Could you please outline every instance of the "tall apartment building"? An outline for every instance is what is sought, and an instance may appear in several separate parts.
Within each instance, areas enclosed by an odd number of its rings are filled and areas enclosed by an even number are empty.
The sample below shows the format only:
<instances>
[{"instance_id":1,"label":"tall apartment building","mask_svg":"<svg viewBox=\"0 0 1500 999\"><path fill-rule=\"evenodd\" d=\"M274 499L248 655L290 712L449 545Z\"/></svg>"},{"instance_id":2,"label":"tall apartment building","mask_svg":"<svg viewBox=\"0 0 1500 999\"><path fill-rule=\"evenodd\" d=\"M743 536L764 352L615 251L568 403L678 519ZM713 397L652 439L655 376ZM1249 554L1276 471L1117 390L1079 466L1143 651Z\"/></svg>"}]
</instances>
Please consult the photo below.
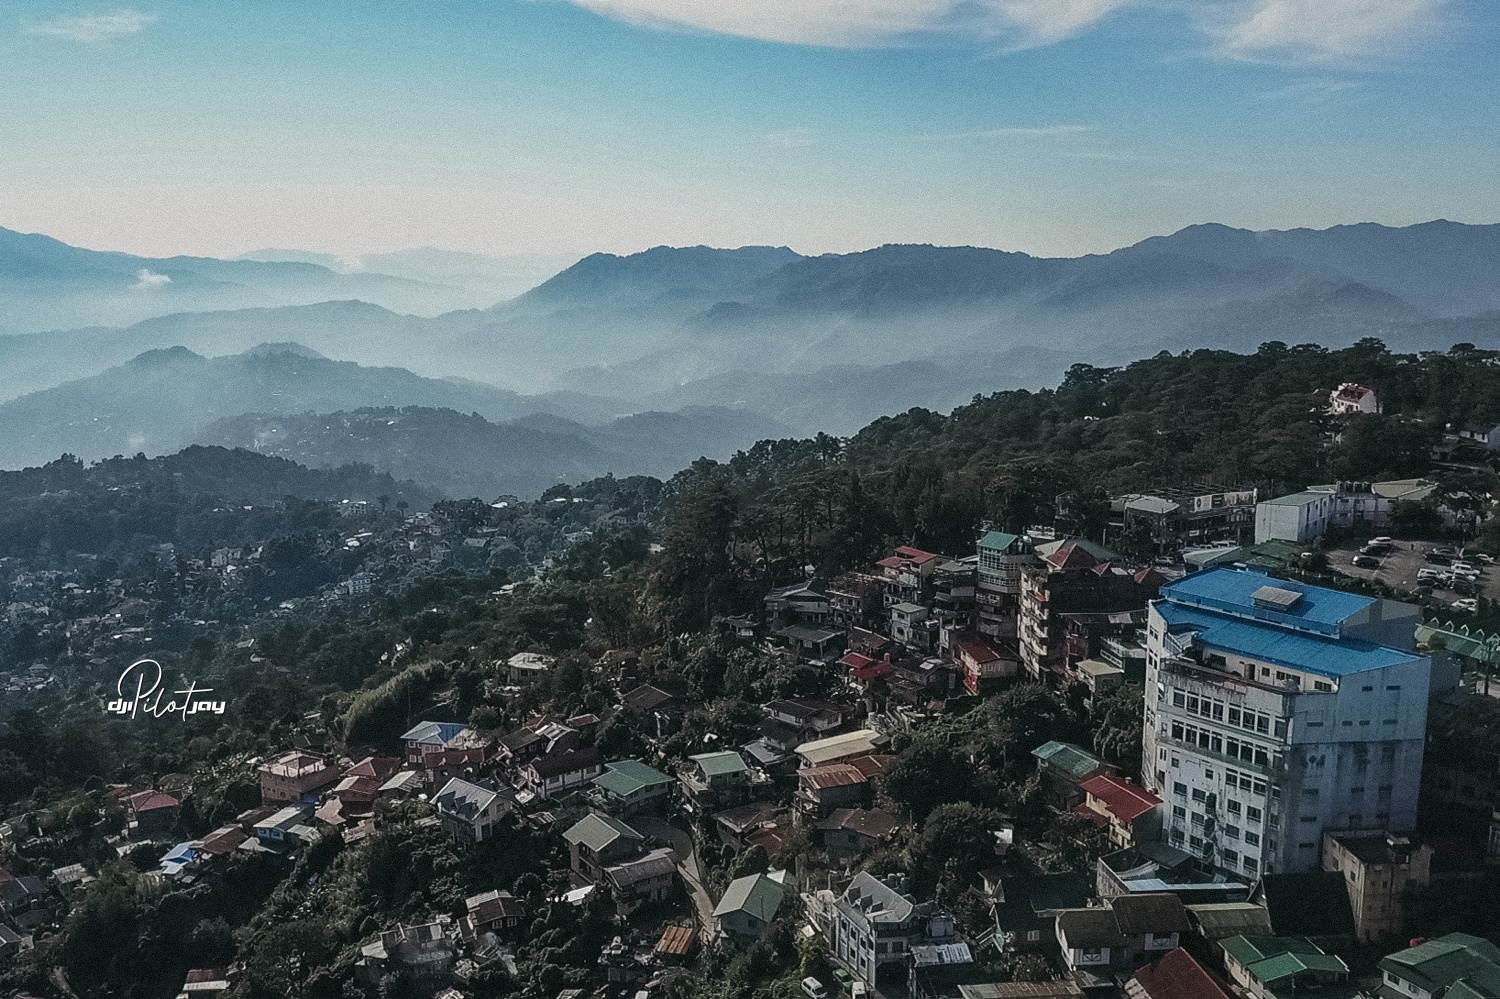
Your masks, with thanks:
<instances>
[{"instance_id":1,"label":"tall apartment building","mask_svg":"<svg viewBox=\"0 0 1500 999\"><path fill-rule=\"evenodd\" d=\"M1163 577L1152 568L1131 572L1114 564L1115 554L1086 541L1077 539L1037 546L1038 561L1022 571L1020 605L1018 611L1018 636L1023 667L1031 678L1058 687L1069 683L1068 626L1070 621L1083 624L1082 617L1139 611L1156 596Z\"/></svg>"},{"instance_id":2,"label":"tall apartment building","mask_svg":"<svg viewBox=\"0 0 1500 999\"><path fill-rule=\"evenodd\" d=\"M978 566L976 599L977 609L976 630L984 635L994 637L1014 637L1017 633L1017 619L1020 600L1022 571L1037 561L1029 538L997 531L989 531L976 544Z\"/></svg>"},{"instance_id":3,"label":"tall apartment building","mask_svg":"<svg viewBox=\"0 0 1500 999\"><path fill-rule=\"evenodd\" d=\"M1251 875L1316 870L1325 831L1412 830L1416 821L1431 665L1428 657L1413 652L1417 607L1275 579L1255 571L1213 567L1164 586L1148 617L1143 776L1148 789L1164 798L1164 838L1222 869Z\"/></svg>"}]
</instances>

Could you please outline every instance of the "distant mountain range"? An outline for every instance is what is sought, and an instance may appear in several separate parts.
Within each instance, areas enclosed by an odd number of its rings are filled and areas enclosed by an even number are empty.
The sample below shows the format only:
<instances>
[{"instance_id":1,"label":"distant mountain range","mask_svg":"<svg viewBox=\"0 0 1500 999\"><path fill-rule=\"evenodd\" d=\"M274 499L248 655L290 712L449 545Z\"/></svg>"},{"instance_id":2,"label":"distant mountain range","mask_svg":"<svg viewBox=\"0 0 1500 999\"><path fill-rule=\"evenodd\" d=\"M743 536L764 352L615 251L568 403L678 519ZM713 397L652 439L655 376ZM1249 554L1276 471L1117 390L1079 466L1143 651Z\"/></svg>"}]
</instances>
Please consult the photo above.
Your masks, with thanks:
<instances>
[{"instance_id":1,"label":"distant mountain range","mask_svg":"<svg viewBox=\"0 0 1500 999\"><path fill-rule=\"evenodd\" d=\"M1446 349L1455 342L1500 343L1500 226L1437 221L1398 229L1373 224L1263 232L1203 224L1106 254L1062 259L980 248L891 245L857 253L803 256L786 247L656 248L633 255L589 255L508 302L420 317L382 306L477 270L506 266L428 250L349 262L291 251L267 251L239 261L156 260L78 250L44 238L0 232L0 322L19 313L52 317L28 328L60 327L67 316L107 314L123 294L127 303L164 293L196 311L0 339L0 415L25 411L40 422L47 402L17 397L125 364L144 352L179 346L203 356L238 354L263 342L291 342L366 366L406 369L410 381L383 374L381 392L291 394L297 405L264 405L246 361L191 361L216 374L202 394L210 410L156 425L172 441L219 418L416 406L478 413L493 424L541 412L593 426L630 413L724 406L795 432L849 433L880 415L919 406L943 410L995 389L1053 384L1070 363L1117 364L1164 350L1211 347L1247 350L1268 339L1340 346L1373 335L1400 349ZM119 428L135 422L111 390L77 397L67 432L105 424L92 446L105 449L142 436ZM25 435L10 451L40 457L62 438L46 422L3 424ZM291 296L302 304L239 302L226 310L226 299Z\"/></svg>"},{"instance_id":2,"label":"distant mountain range","mask_svg":"<svg viewBox=\"0 0 1500 999\"><path fill-rule=\"evenodd\" d=\"M192 443L242 447L318 468L358 462L457 496L512 492L530 496L556 483L615 473L668 475L701 456L724 458L764 437L794 436L793 429L754 412L720 407L690 407L676 413L646 412L620 417L610 401L566 394L526 396L476 383L422 378L400 368L372 368L328 359L297 344L264 344L238 355L207 358L181 347L150 351L105 372L0 404L0 468L40 465L66 452L88 460L139 453L168 454Z\"/></svg>"},{"instance_id":3,"label":"distant mountain range","mask_svg":"<svg viewBox=\"0 0 1500 999\"><path fill-rule=\"evenodd\" d=\"M553 417L530 417L501 425L448 409L410 408L365 408L347 412L282 416L251 414L219 420L196 436L201 443L254 450L322 469L360 463L455 497L534 496L558 482L576 482L608 474L668 477L703 456L722 460L758 440L794 436L792 429L754 413L717 407L688 407L675 413L648 412L622 418L596 428Z\"/></svg>"}]
</instances>

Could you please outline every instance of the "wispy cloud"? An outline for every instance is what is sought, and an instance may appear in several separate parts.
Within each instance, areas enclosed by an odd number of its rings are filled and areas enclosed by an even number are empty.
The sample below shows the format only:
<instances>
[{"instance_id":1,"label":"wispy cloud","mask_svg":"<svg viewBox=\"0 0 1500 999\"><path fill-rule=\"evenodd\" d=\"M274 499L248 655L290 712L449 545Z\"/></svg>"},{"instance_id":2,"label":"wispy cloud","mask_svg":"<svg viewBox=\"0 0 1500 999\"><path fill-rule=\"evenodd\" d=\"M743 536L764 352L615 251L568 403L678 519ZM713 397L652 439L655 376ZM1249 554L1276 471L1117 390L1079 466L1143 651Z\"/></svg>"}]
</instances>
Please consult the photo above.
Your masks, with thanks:
<instances>
[{"instance_id":1,"label":"wispy cloud","mask_svg":"<svg viewBox=\"0 0 1500 999\"><path fill-rule=\"evenodd\" d=\"M153 272L146 268L142 268L137 271L137 283L132 287L137 291L152 291L160 289L171 282L171 278L165 274Z\"/></svg>"},{"instance_id":2,"label":"wispy cloud","mask_svg":"<svg viewBox=\"0 0 1500 999\"><path fill-rule=\"evenodd\" d=\"M1052 43L1083 32L1116 9L1136 0L794 0L569 0L579 6L632 23L656 27L676 26L782 43L853 48L907 43L924 36L949 35L1021 47Z\"/></svg>"},{"instance_id":3,"label":"wispy cloud","mask_svg":"<svg viewBox=\"0 0 1500 999\"><path fill-rule=\"evenodd\" d=\"M1438 36L1452 15L1451 0L1244 0L1230 9L1229 16L1199 22L1213 40L1216 53L1233 59L1298 64L1360 64L1402 55Z\"/></svg>"},{"instance_id":4,"label":"wispy cloud","mask_svg":"<svg viewBox=\"0 0 1500 999\"><path fill-rule=\"evenodd\" d=\"M1207 40L1216 57L1294 65L1343 63L1368 65L1431 40L1453 17L1454 0L566 0L597 13L646 27L692 29L782 43L849 48L905 45L942 38L997 47L1009 51L1053 44L1093 31L1115 14L1135 10L1184 19Z\"/></svg>"},{"instance_id":5,"label":"wispy cloud","mask_svg":"<svg viewBox=\"0 0 1500 999\"><path fill-rule=\"evenodd\" d=\"M44 21L23 23L24 30L29 34L55 37L84 44L98 45L138 34L156 20L156 15L136 10L123 8L104 12L59 15Z\"/></svg>"}]
</instances>

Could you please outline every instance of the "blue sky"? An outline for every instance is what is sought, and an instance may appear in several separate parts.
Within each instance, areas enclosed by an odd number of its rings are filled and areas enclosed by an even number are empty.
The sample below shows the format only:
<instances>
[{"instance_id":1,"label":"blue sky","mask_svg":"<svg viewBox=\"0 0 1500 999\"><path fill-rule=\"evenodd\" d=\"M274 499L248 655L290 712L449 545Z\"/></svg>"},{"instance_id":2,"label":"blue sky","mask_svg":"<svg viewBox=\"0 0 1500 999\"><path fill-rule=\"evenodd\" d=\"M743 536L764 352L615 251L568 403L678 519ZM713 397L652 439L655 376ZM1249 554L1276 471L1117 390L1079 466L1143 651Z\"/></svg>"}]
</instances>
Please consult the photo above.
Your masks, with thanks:
<instances>
[{"instance_id":1,"label":"blue sky","mask_svg":"<svg viewBox=\"0 0 1500 999\"><path fill-rule=\"evenodd\" d=\"M1500 221L1500 7L1491 0L326 0L141 0L124 6L19 1L0 11L0 224L99 248L226 255L272 245L354 254L423 244L494 253L630 251L658 244L787 244L803 252L845 251L891 242L979 244L1053 255L1101 251L1204 220L1264 229L1361 221Z\"/></svg>"}]
</instances>

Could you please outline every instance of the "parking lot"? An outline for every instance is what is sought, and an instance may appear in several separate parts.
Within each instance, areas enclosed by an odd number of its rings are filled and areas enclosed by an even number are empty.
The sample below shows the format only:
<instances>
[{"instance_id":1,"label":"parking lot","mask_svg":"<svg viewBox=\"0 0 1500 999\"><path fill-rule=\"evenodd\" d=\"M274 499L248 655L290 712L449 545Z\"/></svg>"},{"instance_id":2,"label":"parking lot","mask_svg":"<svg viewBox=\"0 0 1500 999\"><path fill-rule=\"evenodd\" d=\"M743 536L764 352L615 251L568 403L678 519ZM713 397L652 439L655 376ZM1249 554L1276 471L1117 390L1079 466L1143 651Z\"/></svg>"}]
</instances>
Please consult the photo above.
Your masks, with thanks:
<instances>
[{"instance_id":1,"label":"parking lot","mask_svg":"<svg viewBox=\"0 0 1500 999\"><path fill-rule=\"evenodd\" d=\"M1377 558L1381 565L1374 569L1355 566L1351 560L1358 552L1363 542L1351 541L1325 549L1331 566L1335 571L1357 578L1372 579L1398 590L1413 592L1418 585L1417 574L1420 569L1429 568L1441 571L1444 567L1427 562L1424 557L1426 553L1435 548L1455 546L1449 542L1416 542L1397 540L1393 551ZM1500 566L1487 566L1475 562L1483 572L1476 585L1476 595L1500 601ZM1432 597L1435 601L1450 605L1462 595L1451 590L1434 587Z\"/></svg>"}]
</instances>

